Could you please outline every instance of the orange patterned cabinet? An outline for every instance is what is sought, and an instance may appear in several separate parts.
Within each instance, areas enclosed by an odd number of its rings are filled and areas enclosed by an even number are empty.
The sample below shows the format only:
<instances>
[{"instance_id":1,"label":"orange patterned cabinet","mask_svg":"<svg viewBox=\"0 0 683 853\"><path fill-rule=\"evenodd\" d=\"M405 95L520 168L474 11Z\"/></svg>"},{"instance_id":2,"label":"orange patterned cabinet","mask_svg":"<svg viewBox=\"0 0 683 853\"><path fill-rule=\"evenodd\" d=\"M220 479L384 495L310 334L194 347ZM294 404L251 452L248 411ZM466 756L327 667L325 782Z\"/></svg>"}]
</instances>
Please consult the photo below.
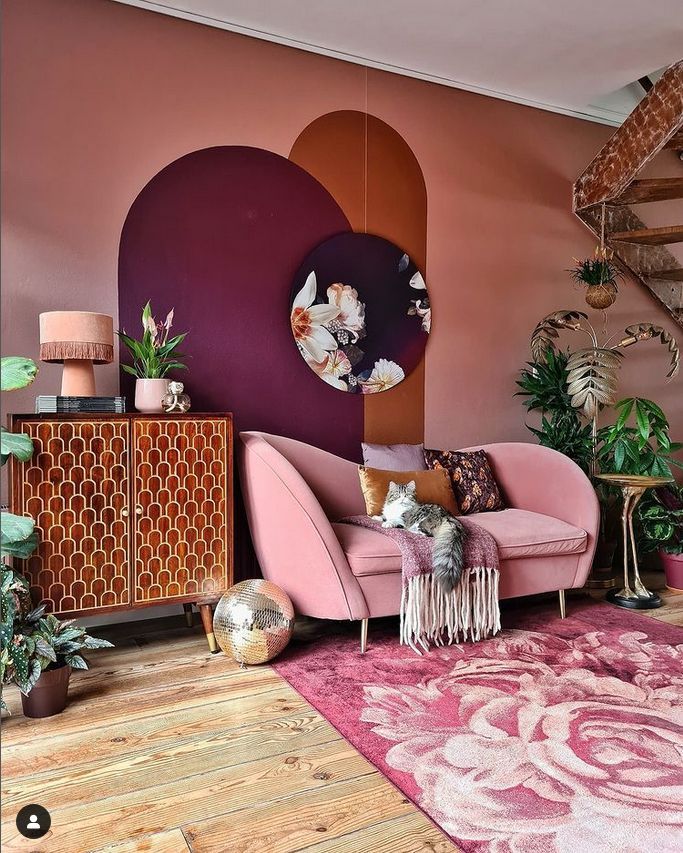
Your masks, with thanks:
<instances>
[{"instance_id":1,"label":"orange patterned cabinet","mask_svg":"<svg viewBox=\"0 0 683 853\"><path fill-rule=\"evenodd\" d=\"M217 598L232 583L232 416L228 415L102 415L72 416L50 415L18 415L10 418L11 429L31 435L35 449L31 462L12 465L12 504L16 513L30 515L36 520L40 546L26 564L35 598L47 602L55 613L91 615L100 612L169 603L206 602Z\"/></svg>"},{"instance_id":2,"label":"orange patterned cabinet","mask_svg":"<svg viewBox=\"0 0 683 853\"><path fill-rule=\"evenodd\" d=\"M225 452L229 439L230 423L222 418L188 419L154 419L148 417L132 419L132 488L134 497L133 552L135 586L134 595L136 603L149 603L157 600L191 596L219 596L224 589L230 549L230 514L229 495L226 485L231 478L229 457Z\"/></svg>"}]
</instances>

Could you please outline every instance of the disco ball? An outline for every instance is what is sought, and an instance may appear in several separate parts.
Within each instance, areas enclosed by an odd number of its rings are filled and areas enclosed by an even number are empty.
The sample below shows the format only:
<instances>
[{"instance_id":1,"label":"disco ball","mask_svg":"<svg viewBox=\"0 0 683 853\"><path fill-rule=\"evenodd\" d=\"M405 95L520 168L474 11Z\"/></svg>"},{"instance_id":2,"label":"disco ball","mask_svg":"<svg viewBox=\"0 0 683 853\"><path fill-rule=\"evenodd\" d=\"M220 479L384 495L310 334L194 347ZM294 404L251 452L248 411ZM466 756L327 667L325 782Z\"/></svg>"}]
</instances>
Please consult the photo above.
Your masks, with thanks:
<instances>
[{"instance_id":1,"label":"disco ball","mask_svg":"<svg viewBox=\"0 0 683 853\"><path fill-rule=\"evenodd\" d=\"M257 664L264 663L274 658L287 646L292 634L294 622L294 609L288 595L274 583L261 579L241 581L223 595L215 609L213 620L213 626L216 639L223 652L230 655L240 664Z\"/></svg>"}]
</instances>

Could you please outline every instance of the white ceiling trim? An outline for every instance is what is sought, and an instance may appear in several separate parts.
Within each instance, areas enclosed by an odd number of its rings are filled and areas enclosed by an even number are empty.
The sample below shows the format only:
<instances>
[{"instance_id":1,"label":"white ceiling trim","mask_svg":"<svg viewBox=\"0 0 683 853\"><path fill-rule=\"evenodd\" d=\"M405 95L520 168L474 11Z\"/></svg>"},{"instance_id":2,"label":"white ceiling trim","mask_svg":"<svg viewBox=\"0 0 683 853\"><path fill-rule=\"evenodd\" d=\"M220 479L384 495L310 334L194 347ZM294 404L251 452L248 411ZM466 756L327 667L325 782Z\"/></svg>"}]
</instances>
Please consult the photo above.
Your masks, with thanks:
<instances>
[{"instance_id":1,"label":"white ceiling trim","mask_svg":"<svg viewBox=\"0 0 683 853\"><path fill-rule=\"evenodd\" d=\"M148 0L113 0L116 2L132 6L251 37L302 50L367 67L442 85L539 109L611 126L620 126L628 114L593 105L585 111L574 110L565 106L556 105L486 88L396 65L302 41L281 35L193 12Z\"/></svg>"}]
</instances>

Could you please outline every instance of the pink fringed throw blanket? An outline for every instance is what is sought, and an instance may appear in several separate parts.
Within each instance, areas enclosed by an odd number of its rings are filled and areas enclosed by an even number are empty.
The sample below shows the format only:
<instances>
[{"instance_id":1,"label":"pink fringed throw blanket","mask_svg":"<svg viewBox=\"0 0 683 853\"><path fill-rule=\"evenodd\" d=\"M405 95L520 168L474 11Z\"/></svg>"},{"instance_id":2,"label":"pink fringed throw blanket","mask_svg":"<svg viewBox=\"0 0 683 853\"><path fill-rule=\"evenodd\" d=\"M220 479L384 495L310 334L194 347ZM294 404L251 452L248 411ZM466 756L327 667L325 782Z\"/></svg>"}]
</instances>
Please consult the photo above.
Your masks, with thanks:
<instances>
[{"instance_id":1,"label":"pink fringed throw blanket","mask_svg":"<svg viewBox=\"0 0 683 853\"><path fill-rule=\"evenodd\" d=\"M342 521L375 530L393 539L401 550L403 585L400 615L401 619L400 640L419 654L418 644L427 651L430 642L441 645L468 639L476 641L498 633L500 629L500 615L498 599L499 562L496 542L490 534L466 518L457 518L467 530L463 550L463 566L461 579L453 591L446 593L434 579L432 571L432 538L395 528L383 528L381 523L366 516L350 516Z\"/></svg>"}]
</instances>

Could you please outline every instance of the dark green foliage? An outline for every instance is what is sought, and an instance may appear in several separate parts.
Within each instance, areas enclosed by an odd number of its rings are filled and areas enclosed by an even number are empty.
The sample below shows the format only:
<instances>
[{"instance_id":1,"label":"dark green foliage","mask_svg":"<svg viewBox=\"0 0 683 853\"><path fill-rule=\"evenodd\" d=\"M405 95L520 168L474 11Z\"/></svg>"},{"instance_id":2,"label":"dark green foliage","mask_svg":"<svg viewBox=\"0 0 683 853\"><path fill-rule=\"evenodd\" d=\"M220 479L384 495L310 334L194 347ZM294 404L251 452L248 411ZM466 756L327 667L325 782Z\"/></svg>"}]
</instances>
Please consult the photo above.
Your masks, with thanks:
<instances>
[{"instance_id":1,"label":"dark green foliage","mask_svg":"<svg viewBox=\"0 0 683 853\"><path fill-rule=\"evenodd\" d=\"M589 285L616 284L617 279L623 278L623 273L612 261L613 255L610 250L601 249L598 247L592 257L582 260L575 259L575 266L568 271L574 281Z\"/></svg>"},{"instance_id":2,"label":"dark green foliage","mask_svg":"<svg viewBox=\"0 0 683 853\"><path fill-rule=\"evenodd\" d=\"M516 395L526 397L524 404L528 411L537 410L544 412L560 413L573 412L570 396L567 392L567 368L568 356L565 352L548 349L545 354L545 362L528 362L527 367L521 371L520 379L516 383L521 390Z\"/></svg>"},{"instance_id":3,"label":"dark green foliage","mask_svg":"<svg viewBox=\"0 0 683 853\"><path fill-rule=\"evenodd\" d=\"M540 411L542 415L540 428L526 426L536 437L541 445L554 449L566 455L574 461L585 471L589 471L592 455L592 440L591 427L582 424L578 411L571 406L571 400L567 390L567 368L568 354L547 349L545 353L545 362L529 362L526 368L522 370L517 384L521 390L516 394L526 397L524 404L528 411Z\"/></svg>"},{"instance_id":4,"label":"dark green foliage","mask_svg":"<svg viewBox=\"0 0 683 853\"><path fill-rule=\"evenodd\" d=\"M683 444L671 441L669 435L669 423L661 408L652 401L640 398L627 398L616 403L614 407L618 416L615 424L601 429L598 434L598 457L602 471L607 472L672 477L671 465L682 467L670 454L682 448Z\"/></svg>"},{"instance_id":5,"label":"dark green foliage","mask_svg":"<svg viewBox=\"0 0 683 853\"><path fill-rule=\"evenodd\" d=\"M557 450L570 458L583 469L585 473L589 473L592 456L592 433L590 425L582 425L578 417L574 412L555 414L549 419L544 415L541 422L541 428L537 429L527 425L528 429L537 437L541 445Z\"/></svg>"},{"instance_id":6,"label":"dark green foliage","mask_svg":"<svg viewBox=\"0 0 683 853\"><path fill-rule=\"evenodd\" d=\"M15 683L24 694L28 694L35 685L42 671L48 668L68 664L77 669L87 669L87 663L82 655L82 651L112 646L110 642L89 636L84 628L74 625L73 620L61 621L51 614L45 615L45 605L32 609L28 581L21 575L5 565L2 570L2 579L0 585L2 608L0 662L0 684Z\"/></svg>"},{"instance_id":7,"label":"dark green foliage","mask_svg":"<svg viewBox=\"0 0 683 853\"><path fill-rule=\"evenodd\" d=\"M637 510L638 525L640 534L638 538L639 549L645 552L661 549L668 553L677 554L683 553L683 487L672 484L668 487L652 490L646 494Z\"/></svg>"},{"instance_id":8,"label":"dark green foliage","mask_svg":"<svg viewBox=\"0 0 683 853\"><path fill-rule=\"evenodd\" d=\"M58 665L68 664L75 669L87 669L88 665L80 652L113 646L112 642L105 640L91 637L84 628L74 624L73 620L61 621L51 614L44 615L44 607L39 607L32 613L27 621L31 629L31 637L36 641L35 654L43 670L53 664Z\"/></svg>"}]
</instances>

